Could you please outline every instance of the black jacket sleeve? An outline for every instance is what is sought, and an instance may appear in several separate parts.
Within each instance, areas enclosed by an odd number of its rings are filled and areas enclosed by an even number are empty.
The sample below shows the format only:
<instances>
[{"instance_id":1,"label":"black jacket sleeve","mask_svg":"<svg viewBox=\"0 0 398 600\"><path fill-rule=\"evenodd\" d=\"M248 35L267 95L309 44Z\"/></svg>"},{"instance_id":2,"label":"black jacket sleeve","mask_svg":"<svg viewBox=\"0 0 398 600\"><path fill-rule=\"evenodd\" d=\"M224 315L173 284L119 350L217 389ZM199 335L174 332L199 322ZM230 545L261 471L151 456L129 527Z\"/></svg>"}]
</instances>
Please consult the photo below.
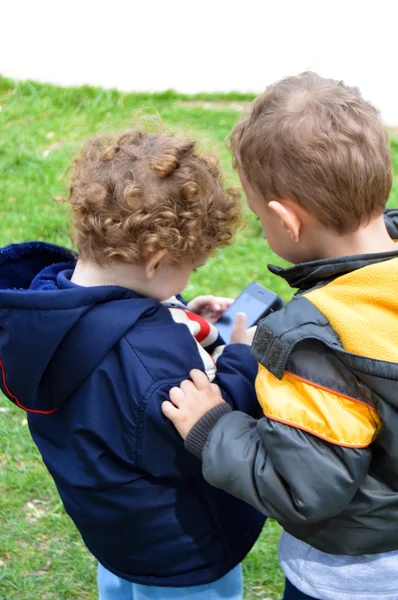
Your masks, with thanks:
<instances>
[{"instance_id":1,"label":"black jacket sleeve","mask_svg":"<svg viewBox=\"0 0 398 600\"><path fill-rule=\"evenodd\" d=\"M372 455L371 448L345 448L322 440L303 431L267 418L256 420L240 412L234 412L221 417L211 431L203 451L203 474L209 483L251 504L260 511L282 523L308 523L325 520L341 512L350 502L368 472Z\"/></svg>"},{"instance_id":2,"label":"black jacket sleeve","mask_svg":"<svg viewBox=\"0 0 398 600\"><path fill-rule=\"evenodd\" d=\"M331 355L323 356L320 347L313 345L293 352L290 367L298 369L300 365L306 376L306 380L287 373L280 381L261 366L256 385L265 416L257 420L242 412L228 412L227 406L203 418L192 429L185 442L185 448L202 458L204 475L208 482L249 503L259 510L276 519L282 524L299 524L322 521L340 513L348 505L366 477L372 458L372 440L379 432L379 419L375 410L369 404L369 391L357 383L354 377L344 371L340 362ZM322 375L322 385L307 381L311 374L316 382L320 371ZM347 391L338 386L347 386Z\"/></svg>"}]
</instances>

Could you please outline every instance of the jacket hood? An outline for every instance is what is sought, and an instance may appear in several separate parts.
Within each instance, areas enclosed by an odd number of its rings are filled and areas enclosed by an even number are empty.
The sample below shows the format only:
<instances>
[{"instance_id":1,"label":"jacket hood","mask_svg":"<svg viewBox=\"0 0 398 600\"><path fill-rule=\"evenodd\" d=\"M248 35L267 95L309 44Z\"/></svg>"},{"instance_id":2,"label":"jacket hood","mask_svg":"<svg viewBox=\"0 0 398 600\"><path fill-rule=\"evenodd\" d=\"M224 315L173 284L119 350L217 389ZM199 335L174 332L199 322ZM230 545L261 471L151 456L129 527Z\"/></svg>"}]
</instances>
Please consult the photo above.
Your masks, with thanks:
<instances>
[{"instance_id":1,"label":"jacket hood","mask_svg":"<svg viewBox=\"0 0 398 600\"><path fill-rule=\"evenodd\" d=\"M160 304L152 299L143 298L126 288L115 286L102 286L86 288L74 285L69 281L76 262L76 255L69 250L50 244L38 242L30 242L8 246L0 250L0 382L3 392L17 405L31 412L48 413L58 409L76 390L111 349L144 313L154 313Z\"/></svg>"}]
</instances>

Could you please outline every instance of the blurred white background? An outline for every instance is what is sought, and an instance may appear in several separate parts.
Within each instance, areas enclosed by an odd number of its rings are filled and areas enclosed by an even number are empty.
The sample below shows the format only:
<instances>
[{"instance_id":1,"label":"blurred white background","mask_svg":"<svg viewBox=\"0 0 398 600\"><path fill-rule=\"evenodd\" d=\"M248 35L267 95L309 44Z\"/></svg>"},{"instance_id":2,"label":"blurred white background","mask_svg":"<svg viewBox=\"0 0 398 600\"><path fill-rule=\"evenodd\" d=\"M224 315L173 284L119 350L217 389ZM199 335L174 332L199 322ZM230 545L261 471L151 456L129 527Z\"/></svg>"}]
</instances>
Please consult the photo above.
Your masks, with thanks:
<instances>
[{"instance_id":1,"label":"blurred white background","mask_svg":"<svg viewBox=\"0 0 398 600\"><path fill-rule=\"evenodd\" d=\"M398 0L344 0L272 0L195 0L107 0L0 0L1 27L0 44L0 74L17 79L32 79L66 85L90 84L130 91L161 91L169 88L188 93L203 91L261 91L269 83L284 76L309 69L360 87L365 97L381 109L383 118L388 125L398 126L397 20L398 14Z\"/></svg>"}]
</instances>

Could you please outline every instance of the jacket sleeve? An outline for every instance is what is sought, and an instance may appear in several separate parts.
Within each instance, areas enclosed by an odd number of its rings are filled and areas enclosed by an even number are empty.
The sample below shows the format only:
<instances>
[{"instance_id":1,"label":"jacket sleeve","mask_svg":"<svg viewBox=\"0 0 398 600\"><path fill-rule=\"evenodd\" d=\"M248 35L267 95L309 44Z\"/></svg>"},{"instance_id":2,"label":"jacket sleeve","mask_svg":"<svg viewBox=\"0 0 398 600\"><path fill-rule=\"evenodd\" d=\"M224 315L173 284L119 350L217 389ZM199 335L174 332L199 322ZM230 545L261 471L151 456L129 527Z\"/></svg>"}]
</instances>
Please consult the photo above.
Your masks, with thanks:
<instances>
[{"instance_id":1,"label":"jacket sleeve","mask_svg":"<svg viewBox=\"0 0 398 600\"><path fill-rule=\"evenodd\" d=\"M276 519L282 524L300 524L325 520L339 513L348 505L368 473L372 457L372 442L377 437L381 424L375 408L372 404L368 389L360 385L333 356L327 356L314 343L293 353L290 365L308 377L312 374L313 381L286 371L281 381L261 366L256 383L257 396L264 416L258 421L241 412L229 412L225 406L223 414L206 414L206 423L199 421L190 432L185 443L188 450L203 458L203 474L208 482L251 504L259 510ZM322 378L322 385L314 382Z\"/></svg>"},{"instance_id":2,"label":"jacket sleeve","mask_svg":"<svg viewBox=\"0 0 398 600\"><path fill-rule=\"evenodd\" d=\"M141 431L137 445L137 464L148 473L158 477L186 478L196 476L201 470L201 463L184 448L184 443L172 424L163 414L161 408L162 402L169 399L169 391L173 386L177 386L189 376L189 368L186 373L172 380L154 382L147 391L139 427ZM214 382L220 386L224 398L229 406L243 410L250 414L257 414L259 409L254 385L257 369L257 363L250 353L250 347L243 345L234 344L226 348L224 353L217 362L217 375ZM191 368L199 366L193 363Z\"/></svg>"},{"instance_id":3,"label":"jacket sleeve","mask_svg":"<svg viewBox=\"0 0 398 600\"><path fill-rule=\"evenodd\" d=\"M265 417L257 421L240 412L234 412L221 417L213 428L203 451L203 475L209 483L251 504L260 511L277 520L282 524L287 523L301 524L325 520L339 513L348 505L363 481L368 471L372 454L370 448L348 448L331 444L304 431Z\"/></svg>"},{"instance_id":4,"label":"jacket sleeve","mask_svg":"<svg viewBox=\"0 0 398 600\"><path fill-rule=\"evenodd\" d=\"M233 410L240 410L252 416L259 416L260 407L259 406L255 389L255 382L258 371L258 364L251 354L250 347L244 344L230 344L225 347L224 351L217 361L217 371L216 376L213 382L219 386L224 399L229 404Z\"/></svg>"}]
</instances>

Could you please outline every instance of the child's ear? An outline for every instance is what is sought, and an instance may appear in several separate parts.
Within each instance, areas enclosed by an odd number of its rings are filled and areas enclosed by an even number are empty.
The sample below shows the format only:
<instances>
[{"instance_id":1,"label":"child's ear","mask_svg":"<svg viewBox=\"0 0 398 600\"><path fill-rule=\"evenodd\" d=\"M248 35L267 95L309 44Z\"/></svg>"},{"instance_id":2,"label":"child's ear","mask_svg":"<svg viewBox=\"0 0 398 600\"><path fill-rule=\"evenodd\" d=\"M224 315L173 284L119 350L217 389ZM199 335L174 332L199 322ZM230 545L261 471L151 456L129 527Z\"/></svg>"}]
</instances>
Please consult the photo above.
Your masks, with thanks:
<instances>
[{"instance_id":1,"label":"child's ear","mask_svg":"<svg viewBox=\"0 0 398 600\"><path fill-rule=\"evenodd\" d=\"M270 201L268 204L268 208L278 217L283 227L289 236L292 242L297 243L300 238L300 232L302 224L299 211L296 208L295 204L290 202Z\"/></svg>"},{"instance_id":2,"label":"child's ear","mask_svg":"<svg viewBox=\"0 0 398 600\"><path fill-rule=\"evenodd\" d=\"M167 254L167 250L161 250L156 253L149 258L145 263L145 276L147 280L153 280L160 266L165 262L165 258Z\"/></svg>"}]
</instances>

